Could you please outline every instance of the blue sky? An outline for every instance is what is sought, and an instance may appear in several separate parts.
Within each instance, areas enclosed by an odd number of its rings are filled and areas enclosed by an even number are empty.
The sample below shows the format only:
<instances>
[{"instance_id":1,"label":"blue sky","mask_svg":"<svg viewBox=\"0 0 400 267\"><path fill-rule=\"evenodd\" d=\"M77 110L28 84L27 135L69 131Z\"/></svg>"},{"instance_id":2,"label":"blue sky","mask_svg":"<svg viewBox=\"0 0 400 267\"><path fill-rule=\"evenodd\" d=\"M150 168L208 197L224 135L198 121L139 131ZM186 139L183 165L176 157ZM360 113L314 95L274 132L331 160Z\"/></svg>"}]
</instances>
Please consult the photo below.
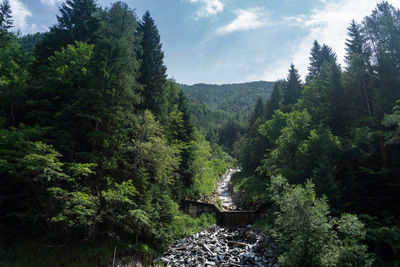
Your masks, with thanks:
<instances>
[{"instance_id":1,"label":"blue sky","mask_svg":"<svg viewBox=\"0 0 400 267\"><path fill-rule=\"evenodd\" d=\"M370 14L380 0L186 0L125 0L135 10L139 18L148 9L156 22L160 32L169 77L174 78L177 82L190 84L203 82L219 84L263 80L271 81L286 77L290 63L295 64L303 79L307 71L308 59L313 40L317 39L321 43L331 46L338 56L339 62L343 62L345 40L348 26L352 19L360 22L365 16ZM16 27L23 33L42 32L55 23L61 0L10 0ZM101 6L107 6L116 1L97 0ZM400 8L400 0L389 0L396 8Z\"/></svg>"}]
</instances>

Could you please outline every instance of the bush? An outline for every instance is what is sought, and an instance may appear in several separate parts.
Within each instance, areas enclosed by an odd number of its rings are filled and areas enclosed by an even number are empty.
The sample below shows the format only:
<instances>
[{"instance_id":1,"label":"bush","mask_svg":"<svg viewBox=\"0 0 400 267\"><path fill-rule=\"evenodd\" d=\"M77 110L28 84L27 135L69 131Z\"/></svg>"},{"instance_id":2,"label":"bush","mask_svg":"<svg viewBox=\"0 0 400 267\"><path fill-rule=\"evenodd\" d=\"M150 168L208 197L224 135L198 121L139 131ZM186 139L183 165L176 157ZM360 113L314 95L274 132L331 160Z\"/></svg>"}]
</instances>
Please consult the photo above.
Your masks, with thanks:
<instances>
[{"instance_id":1,"label":"bush","mask_svg":"<svg viewBox=\"0 0 400 267\"><path fill-rule=\"evenodd\" d=\"M371 257L367 252L367 247L361 244L365 237L364 225L359 221L355 215L345 214L339 219L333 219L329 217L329 207L325 197L321 198L316 197L314 185L311 181L307 181L305 185L289 185L287 181L282 176L272 177L269 189L272 200L276 206L276 211L274 215L273 234L282 253L280 259L284 266L372 266L372 261Z\"/></svg>"}]
</instances>

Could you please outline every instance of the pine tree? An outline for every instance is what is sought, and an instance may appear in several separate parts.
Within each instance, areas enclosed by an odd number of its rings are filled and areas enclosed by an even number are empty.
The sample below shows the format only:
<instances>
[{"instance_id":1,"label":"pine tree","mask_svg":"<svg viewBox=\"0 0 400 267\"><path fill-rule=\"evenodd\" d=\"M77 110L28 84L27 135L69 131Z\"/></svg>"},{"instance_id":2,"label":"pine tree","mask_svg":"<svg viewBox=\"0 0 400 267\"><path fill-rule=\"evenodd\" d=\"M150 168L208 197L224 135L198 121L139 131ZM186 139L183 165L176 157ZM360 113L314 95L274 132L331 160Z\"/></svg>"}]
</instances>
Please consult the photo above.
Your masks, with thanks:
<instances>
[{"instance_id":1,"label":"pine tree","mask_svg":"<svg viewBox=\"0 0 400 267\"><path fill-rule=\"evenodd\" d=\"M316 40L315 40L313 44L313 46L311 50L310 61L310 65L308 68L309 72L306 78L306 84L310 83L312 79L316 78L321 71L322 68L325 63L334 60L336 60L336 56L333 52L331 48L324 44L323 43L322 48Z\"/></svg>"},{"instance_id":2,"label":"pine tree","mask_svg":"<svg viewBox=\"0 0 400 267\"><path fill-rule=\"evenodd\" d=\"M346 54L345 59L348 64L350 63L352 55L357 54L362 55L364 52L365 39L362 34L361 31L361 25L355 22L357 21L353 20L348 28L348 34L349 38L347 39L346 40Z\"/></svg>"},{"instance_id":3,"label":"pine tree","mask_svg":"<svg viewBox=\"0 0 400 267\"><path fill-rule=\"evenodd\" d=\"M265 107L263 102L260 96L259 98L258 96L257 100L253 113L250 118L249 123L251 125L253 125L256 120L261 117L263 117L264 113L265 113L264 111Z\"/></svg>"},{"instance_id":4,"label":"pine tree","mask_svg":"<svg viewBox=\"0 0 400 267\"><path fill-rule=\"evenodd\" d=\"M345 60L348 65L345 77L345 84L346 94L348 97L348 102L349 108L352 112L352 120L355 121L366 115L372 116L371 97L370 87L371 81L370 69L371 69L369 62L370 53L366 46L366 40L362 33L361 25L358 24L353 20L348 28L348 39L346 39L346 53Z\"/></svg>"},{"instance_id":5,"label":"pine tree","mask_svg":"<svg viewBox=\"0 0 400 267\"><path fill-rule=\"evenodd\" d=\"M1 46L5 46L5 44L9 38L9 29L13 27L13 21L11 7L9 1L10 0L4 0L0 5L0 44Z\"/></svg>"},{"instance_id":6,"label":"pine tree","mask_svg":"<svg viewBox=\"0 0 400 267\"><path fill-rule=\"evenodd\" d=\"M396 9L386 1L378 4L376 8L371 15L365 18L363 30L366 34L366 38L372 49L372 55L376 77L375 83L377 88L373 91L372 102L374 113L378 120L382 119L385 113L390 113L398 98L400 100L400 83L398 78L400 74L400 10Z\"/></svg>"},{"instance_id":7,"label":"pine tree","mask_svg":"<svg viewBox=\"0 0 400 267\"><path fill-rule=\"evenodd\" d=\"M300 78L300 76L295 68L293 64L291 64L289 71L289 73L287 79L287 84L282 93L282 100L281 104L284 105L290 105L295 104L298 98L300 97L301 91L303 87Z\"/></svg>"},{"instance_id":8,"label":"pine tree","mask_svg":"<svg viewBox=\"0 0 400 267\"><path fill-rule=\"evenodd\" d=\"M267 101L265 111L265 119L268 120L272 119L273 113L274 115L275 110L279 109L279 104L281 101L281 95L284 89L287 85L285 80L278 80L274 85L273 90L270 97Z\"/></svg>"},{"instance_id":9,"label":"pine tree","mask_svg":"<svg viewBox=\"0 0 400 267\"><path fill-rule=\"evenodd\" d=\"M13 27L13 21L11 13L11 7L9 1L10 0L4 0L0 5L0 33L2 34L7 33L9 29Z\"/></svg>"},{"instance_id":10,"label":"pine tree","mask_svg":"<svg viewBox=\"0 0 400 267\"><path fill-rule=\"evenodd\" d=\"M332 50L332 48L331 48L325 44L322 45L320 52L320 68L322 68L325 63L330 62L334 62L337 60L336 55Z\"/></svg>"},{"instance_id":11,"label":"pine tree","mask_svg":"<svg viewBox=\"0 0 400 267\"><path fill-rule=\"evenodd\" d=\"M162 46L159 33L154 21L151 17L148 10L144 15L138 29L138 31L142 39L141 43L142 51L140 56L141 62L139 82L144 85L144 97L143 108L152 110L157 116L161 115L162 107L165 103L164 88L166 80L166 68L163 62L164 54L162 50Z\"/></svg>"},{"instance_id":12,"label":"pine tree","mask_svg":"<svg viewBox=\"0 0 400 267\"><path fill-rule=\"evenodd\" d=\"M306 78L306 83L309 83L312 79L316 77L320 71L321 66L320 64L321 60L320 57L320 53L321 47L317 41L316 39L313 44L313 46L311 50L311 54L309 58L310 62L310 66L308 68L309 73Z\"/></svg>"},{"instance_id":13,"label":"pine tree","mask_svg":"<svg viewBox=\"0 0 400 267\"><path fill-rule=\"evenodd\" d=\"M49 32L45 33L41 42L37 44L34 50L34 53L37 59L39 59L40 63L47 62L47 58L52 55L53 55L54 51L66 46L68 44L72 44L76 41L92 42L94 38L94 34L99 25L99 21L95 15L99 10L94 0L68 0L59 7L60 16L57 16L58 23L51 27Z\"/></svg>"},{"instance_id":14,"label":"pine tree","mask_svg":"<svg viewBox=\"0 0 400 267\"><path fill-rule=\"evenodd\" d=\"M61 14L60 16L57 16L58 23L57 28L65 30L69 32L71 36L74 41L86 41L94 32L97 28L97 20L94 16L98 9L94 0L68 0L62 4L59 10Z\"/></svg>"},{"instance_id":15,"label":"pine tree","mask_svg":"<svg viewBox=\"0 0 400 267\"><path fill-rule=\"evenodd\" d=\"M335 61L331 61L324 65L321 71L324 75L321 75L322 95L320 110L322 121L325 125L329 126L336 135L344 135L344 130L347 125L348 120L347 119L348 114L346 102L342 80L342 73L339 65Z\"/></svg>"},{"instance_id":16,"label":"pine tree","mask_svg":"<svg viewBox=\"0 0 400 267\"><path fill-rule=\"evenodd\" d=\"M29 75L28 70L30 67L32 61L31 57L27 55L22 47L18 42L16 36L8 30L13 26L13 19L10 4L8 0L5 0L0 5L0 122L0 126L16 126L21 121L23 111L26 83Z\"/></svg>"}]
</instances>

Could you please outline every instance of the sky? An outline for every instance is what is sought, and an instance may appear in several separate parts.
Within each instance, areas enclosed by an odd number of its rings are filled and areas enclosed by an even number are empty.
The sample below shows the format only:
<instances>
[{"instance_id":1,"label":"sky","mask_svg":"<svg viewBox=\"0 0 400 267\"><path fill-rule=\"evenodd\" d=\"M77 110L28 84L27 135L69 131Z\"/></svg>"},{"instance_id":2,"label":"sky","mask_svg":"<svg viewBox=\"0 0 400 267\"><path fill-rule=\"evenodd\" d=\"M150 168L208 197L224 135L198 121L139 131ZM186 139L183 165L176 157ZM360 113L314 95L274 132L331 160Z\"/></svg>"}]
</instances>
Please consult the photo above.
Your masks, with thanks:
<instances>
[{"instance_id":1,"label":"sky","mask_svg":"<svg viewBox=\"0 0 400 267\"><path fill-rule=\"evenodd\" d=\"M168 69L166 74L178 82L188 84L202 83L223 84L264 80L271 81L286 77L290 64L293 63L303 79L307 73L308 60L313 41L317 40L320 44L324 43L331 47L338 57L339 62L344 66L345 42L348 27L352 19L361 22L365 16L370 14L380 0L124 0L136 13L139 19L148 9L159 30L165 56L164 62ZM50 26L56 23L56 15L63 0L9 0L13 12L15 28L24 34L47 31ZM100 6L107 7L115 1L96 0ZM388 0L394 6L400 9L400 0Z\"/></svg>"}]
</instances>

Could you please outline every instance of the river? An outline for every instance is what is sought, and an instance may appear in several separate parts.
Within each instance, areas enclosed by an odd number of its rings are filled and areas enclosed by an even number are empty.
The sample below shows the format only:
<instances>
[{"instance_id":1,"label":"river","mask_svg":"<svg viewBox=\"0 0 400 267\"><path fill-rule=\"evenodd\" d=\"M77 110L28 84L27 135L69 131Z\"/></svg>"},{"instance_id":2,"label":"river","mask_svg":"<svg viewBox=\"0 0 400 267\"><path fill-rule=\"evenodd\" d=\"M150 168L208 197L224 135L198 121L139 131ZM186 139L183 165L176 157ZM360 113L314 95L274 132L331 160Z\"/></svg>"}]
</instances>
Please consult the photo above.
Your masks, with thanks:
<instances>
[{"instance_id":1,"label":"river","mask_svg":"<svg viewBox=\"0 0 400 267\"><path fill-rule=\"evenodd\" d=\"M240 227L230 228L217 226L176 241L174 245L168 248L159 259L165 266L216 266L220 267L225 266L260 266L281 267L278 261L277 249L270 236L266 235L261 229L248 225L246 228ZM239 169L229 169L219 180L217 186L217 192L222 204L223 210L230 211L237 209L232 197L232 187L230 182L233 174L241 170Z\"/></svg>"},{"instance_id":2,"label":"river","mask_svg":"<svg viewBox=\"0 0 400 267\"><path fill-rule=\"evenodd\" d=\"M217 190L218 196L221 201L222 207L225 210L232 210L236 209L236 207L233 200L231 188L231 184L230 182L233 174L241 170L237 168L235 169L228 169L228 171L223 175L221 180L219 184L218 185Z\"/></svg>"}]
</instances>

